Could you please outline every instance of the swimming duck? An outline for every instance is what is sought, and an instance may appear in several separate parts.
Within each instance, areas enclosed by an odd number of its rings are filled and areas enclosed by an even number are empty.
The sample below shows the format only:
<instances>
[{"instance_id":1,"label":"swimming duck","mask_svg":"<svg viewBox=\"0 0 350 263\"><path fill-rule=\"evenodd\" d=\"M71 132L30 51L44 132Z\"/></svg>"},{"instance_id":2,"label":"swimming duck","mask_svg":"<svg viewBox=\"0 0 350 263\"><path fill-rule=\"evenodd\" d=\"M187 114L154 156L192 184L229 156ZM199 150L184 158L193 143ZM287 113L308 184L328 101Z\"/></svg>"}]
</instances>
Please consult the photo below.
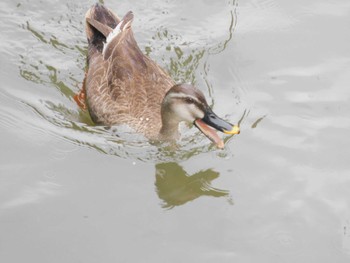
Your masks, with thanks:
<instances>
[{"instance_id":1,"label":"swimming duck","mask_svg":"<svg viewBox=\"0 0 350 263\"><path fill-rule=\"evenodd\" d=\"M202 92L191 84L176 84L166 72L147 56L143 54L135 40L131 26L134 16L130 10L121 20L110 10L101 4L94 4L86 14L86 32L88 43L88 54L87 58L88 68L84 82L84 91L87 107L92 119L95 123L109 126L113 125L126 124L136 131L143 134L149 139L166 140L171 140L179 138L178 126L180 122L184 121L192 123L221 149L224 145L222 140L213 129L229 134L239 134L239 126L233 126L216 115L208 105Z\"/></svg>"}]
</instances>

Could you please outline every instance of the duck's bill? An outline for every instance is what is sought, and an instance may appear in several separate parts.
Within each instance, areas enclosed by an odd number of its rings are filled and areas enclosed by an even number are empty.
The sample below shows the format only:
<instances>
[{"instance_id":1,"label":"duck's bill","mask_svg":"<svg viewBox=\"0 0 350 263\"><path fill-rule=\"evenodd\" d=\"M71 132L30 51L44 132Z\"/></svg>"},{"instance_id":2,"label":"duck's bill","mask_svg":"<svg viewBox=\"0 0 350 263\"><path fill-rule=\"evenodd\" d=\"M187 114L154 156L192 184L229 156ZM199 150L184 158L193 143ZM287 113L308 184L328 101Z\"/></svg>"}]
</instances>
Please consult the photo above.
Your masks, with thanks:
<instances>
[{"instance_id":1,"label":"duck's bill","mask_svg":"<svg viewBox=\"0 0 350 263\"><path fill-rule=\"evenodd\" d=\"M217 147L221 149L224 148L224 144L223 140L219 137L215 130L209 126L200 119L196 119L194 123L199 130L214 143L215 143Z\"/></svg>"},{"instance_id":2,"label":"duck's bill","mask_svg":"<svg viewBox=\"0 0 350 263\"><path fill-rule=\"evenodd\" d=\"M224 143L215 130L216 130L220 131L224 133L233 135L235 134L239 134L240 130L238 126L229 124L229 123L225 121L220 118L209 109L203 119L197 119L194 123L198 129L212 141L216 144L217 147L221 149L224 148Z\"/></svg>"}]
</instances>

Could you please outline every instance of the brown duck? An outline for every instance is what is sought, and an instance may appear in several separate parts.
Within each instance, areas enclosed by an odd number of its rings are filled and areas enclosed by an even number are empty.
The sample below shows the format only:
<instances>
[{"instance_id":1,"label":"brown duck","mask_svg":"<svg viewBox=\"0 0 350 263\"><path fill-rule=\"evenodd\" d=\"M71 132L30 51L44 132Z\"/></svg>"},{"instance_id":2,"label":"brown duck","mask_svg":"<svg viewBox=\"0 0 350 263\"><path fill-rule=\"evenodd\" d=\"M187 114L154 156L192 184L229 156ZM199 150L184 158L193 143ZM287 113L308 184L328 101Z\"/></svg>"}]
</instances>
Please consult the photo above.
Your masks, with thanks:
<instances>
[{"instance_id":1,"label":"brown duck","mask_svg":"<svg viewBox=\"0 0 350 263\"><path fill-rule=\"evenodd\" d=\"M86 104L92 119L95 123L109 126L113 125L126 124L136 131L151 139L172 140L179 137L178 126L181 121L191 122L219 147L223 148L224 143L213 129L229 134L239 134L239 126L233 126L216 115L208 105L202 92L190 84L175 84L169 75L153 61L142 53L135 40L131 26L133 18L133 13L129 12L120 20L114 13L102 5L96 4L86 12L86 31L88 43L88 68L84 82L84 90L80 95L84 95Z\"/></svg>"}]
</instances>

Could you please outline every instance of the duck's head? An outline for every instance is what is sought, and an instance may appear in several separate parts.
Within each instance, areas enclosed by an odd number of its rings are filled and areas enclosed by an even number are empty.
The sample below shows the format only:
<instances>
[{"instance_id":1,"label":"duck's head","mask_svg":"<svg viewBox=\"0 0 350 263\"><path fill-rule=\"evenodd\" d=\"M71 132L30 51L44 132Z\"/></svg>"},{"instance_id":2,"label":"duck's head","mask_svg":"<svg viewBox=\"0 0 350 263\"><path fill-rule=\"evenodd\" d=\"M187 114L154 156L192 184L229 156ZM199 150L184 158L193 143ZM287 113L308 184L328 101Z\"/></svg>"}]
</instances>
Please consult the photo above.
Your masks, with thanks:
<instances>
[{"instance_id":1,"label":"duck's head","mask_svg":"<svg viewBox=\"0 0 350 263\"><path fill-rule=\"evenodd\" d=\"M192 85L186 84L180 84L172 87L166 94L163 101L161 109L162 119L162 127L160 134L165 137L172 137L175 133L176 135L179 122L183 121L192 123L203 133L220 148L224 148L224 143L215 130L228 134L237 134L241 131L237 125L232 125L216 115L209 106L205 98L203 93Z\"/></svg>"}]
</instances>

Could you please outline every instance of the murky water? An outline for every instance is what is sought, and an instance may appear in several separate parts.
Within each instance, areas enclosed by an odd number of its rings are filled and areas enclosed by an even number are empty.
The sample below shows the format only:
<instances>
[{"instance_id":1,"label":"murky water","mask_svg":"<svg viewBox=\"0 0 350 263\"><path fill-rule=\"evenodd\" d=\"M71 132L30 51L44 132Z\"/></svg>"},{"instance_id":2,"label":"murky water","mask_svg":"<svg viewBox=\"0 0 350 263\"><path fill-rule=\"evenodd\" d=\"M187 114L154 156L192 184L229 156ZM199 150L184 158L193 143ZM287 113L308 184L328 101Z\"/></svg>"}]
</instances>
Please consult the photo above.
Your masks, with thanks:
<instances>
[{"instance_id":1,"label":"murky water","mask_svg":"<svg viewBox=\"0 0 350 263\"><path fill-rule=\"evenodd\" d=\"M79 91L84 76L86 45L83 19L86 11L94 1L1 1L0 6L1 49L0 122L0 262L297 262L348 262L350 258L350 142L348 135L350 128L350 31L350 4L348 0L326 1L276 1L272 0L222 1L109 1L105 4L121 16L131 9L135 15L133 26L136 38L144 51L170 72L176 81L193 82L203 91L216 112L232 122L240 122L242 131L240 135L226 139L226 150L217 150L193 128L182 126L183 137L176 150L165 145L157 146L123 128L107 129L93 125L86 113L78 108L73 99L74 94Z\"/></svg>"}]
</instances>

